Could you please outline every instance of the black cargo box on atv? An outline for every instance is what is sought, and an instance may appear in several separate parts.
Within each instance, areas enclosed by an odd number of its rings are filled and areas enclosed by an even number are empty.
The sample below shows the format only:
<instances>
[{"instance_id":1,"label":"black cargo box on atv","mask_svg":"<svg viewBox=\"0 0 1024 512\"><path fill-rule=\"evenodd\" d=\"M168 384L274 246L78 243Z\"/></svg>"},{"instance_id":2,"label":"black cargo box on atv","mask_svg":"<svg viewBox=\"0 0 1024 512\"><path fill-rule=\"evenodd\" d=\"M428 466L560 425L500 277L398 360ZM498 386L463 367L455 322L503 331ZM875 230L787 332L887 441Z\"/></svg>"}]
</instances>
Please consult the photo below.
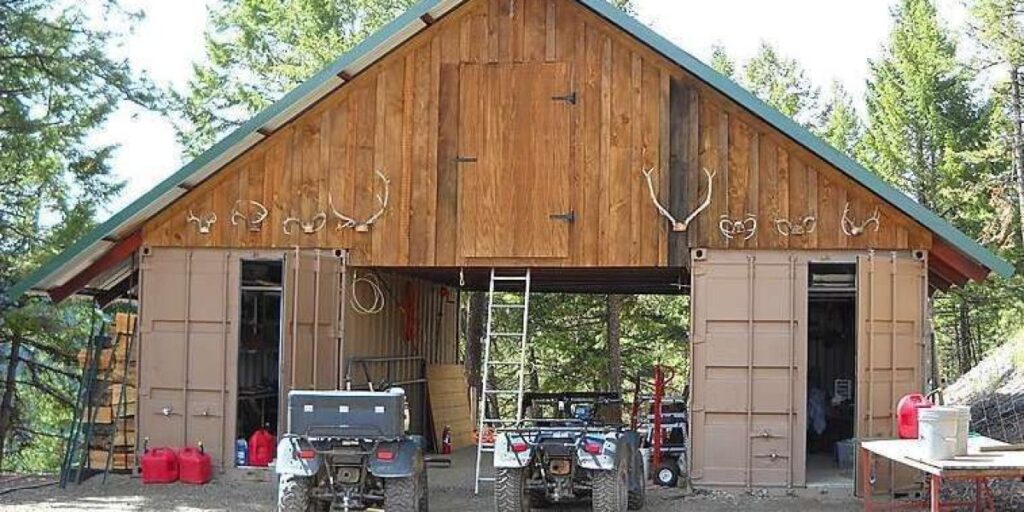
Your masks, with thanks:
<instances>
[{"instance_id":1,"label":"black cargo box on atv","mask_svg":"<svg viewBox=\"0 0 1024 512\"><path fill-rule=\"evenodd\" d=\"M336 438L359 439L394 440L404 436L405 396L402 390L394 389L387 392L348 392L339 395L337 391L321 391L297 390L289 392L288 409L290 432L296 434L314 438Z\"/></svg>"}]
</instances>

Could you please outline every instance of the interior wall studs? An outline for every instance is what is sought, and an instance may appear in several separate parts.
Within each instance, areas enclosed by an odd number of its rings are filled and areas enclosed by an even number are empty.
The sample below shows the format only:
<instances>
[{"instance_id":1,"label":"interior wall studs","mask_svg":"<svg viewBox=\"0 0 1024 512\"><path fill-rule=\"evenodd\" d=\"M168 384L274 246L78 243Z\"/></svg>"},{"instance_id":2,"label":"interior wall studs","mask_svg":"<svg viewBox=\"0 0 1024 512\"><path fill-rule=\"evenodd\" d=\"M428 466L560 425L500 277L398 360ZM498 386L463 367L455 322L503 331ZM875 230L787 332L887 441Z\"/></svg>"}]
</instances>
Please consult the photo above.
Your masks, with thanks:
<instances>
[{"instance_id":1,"label":"interior wall studs","mask_svg":"<svg viewBox=\"0 0 1024 512\"><path fill-rule=\"evenodd\" d=\"M326 212L319 212L308 221L303 221L296 217L288 217L283 222L283 229L285 234L289 235L293 234L290 226L293 224L298 224L303 234L313 234L322 230L326 226L327 220Z\"/></svg>"},{"instance_id":2,"label":"interior wall studs","mask_svg":"<svg viewBox=\"0 0 1024 512\"><path fill-rule=\"evenodd\" d=\"M721 215L720 220L719 227L722 234L725 238L730 239L742 236L743 240L748 240L756 235L757 225L757 219L755 215L748 213L744 219L740 220L733 220L726 215Z\"/></svg>"},{"instance_id":3,"label":"interior wall studs","mask_svg":"<svg viewBox=\"0 0 1024 512\"><path fill-rule=\"evenodd\" d=\"M210 233L212 225L217 221L217 216L215 212L209 212L199 217L196 216L190 208L187 215L186 220L187 223L195 223L199 234L205 235Z\"/></svg>"},{"instance_id":4,"label":"interior wall studs","mask_svg":"<svg viewBox=\"0 0 1024 512\"><path fill-rule=\"evenodd\" d=\"M258 201L252 200L237 200L233 206L230 221L233 226L237 226L240 218L246 224L250 232L259 232L264 221L267 217L269 213L266 207ZM246 214L242 212L241 207L247 204L251 206Z\"/></svg>"},{"instance_id":5,"label":"interior wall studs","mask_svg":"<svg viewBox=\"0 0 1024 512\"><path fill-rule=\"evenodd\" d=\"M785 219L779 218L774 220L775 227L780 234L784 236L801 236L813 233L816 227L816 216L808 215L795 222Z\"/></svg>"},{"instance_id":6,"label":"interior wall studs","mask_svg":"<svg viewBox=\"0 0 1024 512\"><path fill-rule=\"evenodd\" d=\"M873 226L875 232L879 230L880 214L878 207L876 206L872 215L861 222L857 224L850 216L850 204L848 201L844 208L841 223L841 227L843 231L847 236L854 237L859 236L866 232L869 225Z\"/></svg>"},{"instance_id":7,"label":"interior wall studs","mask_svg":"<svg viewBox=\"0 0 1024 512\"><path fill-rule=\"evenodd\" d=\"M380 171L375 171L376 176L382 181L384 189L383 194L376 194L376 198L380 207L376 212L364 221L360 221L352 217L346 215L336 209L333 203L333 198L330 194L328 195L329 203L332 213L339 220L337 230L342 230L351 228L358 233L368 233L373 224L384 214L388 206L389 200L389 188L390 180Z\"/></svg>"},{"instance_id":8,"label":"interior wall studs","mask_svg":"<svg viewBox=\"0 0 1024 512\"><path fill-rule=\"evenodd\" d=\"M651 176L656 169L652 167L642 171L648 187L650 197L655 207L661 215L668 219L674 232L685 232L692 221L703 211L710 205L713 188L713 179L716 174L705 169L702 170L707 178L707 192L704 201L681 222L676 219L660 202L655 191Z\"/></svg>"}]
</instances>

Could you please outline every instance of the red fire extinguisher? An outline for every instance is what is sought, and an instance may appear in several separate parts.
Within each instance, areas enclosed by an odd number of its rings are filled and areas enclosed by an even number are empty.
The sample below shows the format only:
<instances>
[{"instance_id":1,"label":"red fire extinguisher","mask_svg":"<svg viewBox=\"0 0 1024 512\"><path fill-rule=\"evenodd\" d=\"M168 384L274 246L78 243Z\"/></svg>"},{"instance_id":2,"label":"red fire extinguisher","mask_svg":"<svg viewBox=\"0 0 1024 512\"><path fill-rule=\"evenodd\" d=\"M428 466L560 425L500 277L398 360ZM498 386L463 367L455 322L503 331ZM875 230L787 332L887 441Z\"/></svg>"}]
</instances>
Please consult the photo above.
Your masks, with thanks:
<instances>
[{"instance_id":1,"label":"red fire extinguisher","mask_svg":"<svg viewBox=\"0 0 1024 512\"><path fill-rule=\"evenodd\" d=\"M442 454L452 454L452 443L451 432L450 428L447 424L443 429L442 438L442 443L441 450Z\"/></svg>"}]
</instances>

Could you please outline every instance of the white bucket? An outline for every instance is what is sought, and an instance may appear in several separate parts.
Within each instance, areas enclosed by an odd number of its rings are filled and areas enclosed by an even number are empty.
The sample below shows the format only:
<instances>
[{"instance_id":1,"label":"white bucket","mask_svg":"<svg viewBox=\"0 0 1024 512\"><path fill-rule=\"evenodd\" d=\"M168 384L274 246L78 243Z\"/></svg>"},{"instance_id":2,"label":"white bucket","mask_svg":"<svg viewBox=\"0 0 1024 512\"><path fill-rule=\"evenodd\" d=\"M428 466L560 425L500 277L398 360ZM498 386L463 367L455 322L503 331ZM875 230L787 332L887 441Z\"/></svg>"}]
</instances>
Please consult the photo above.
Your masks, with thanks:
<instances>
[{"instance_id":1,"label":"white bucket","mask_svg":"<svg viewBox=\"0 0 1024 512\"><path fill-rule=\"evenodd\" d=\"M957 438L955 456L961 456L967 455L968 438L971 416L971 410L969 406L950 406L957 411Z\"/></svg>"},{"instance_id":2,"label":"white bucket","mask_svg":"<svg viewBox=\"0 0 1024 512\"><path fill-rule=\"evenodd\" d=\"M957 442L958 410L947 407L932 407L918 409L919 431L919 444L923 458L935 460L945 460L953 458L956 454Z\"/></svg>"}]
</instances>

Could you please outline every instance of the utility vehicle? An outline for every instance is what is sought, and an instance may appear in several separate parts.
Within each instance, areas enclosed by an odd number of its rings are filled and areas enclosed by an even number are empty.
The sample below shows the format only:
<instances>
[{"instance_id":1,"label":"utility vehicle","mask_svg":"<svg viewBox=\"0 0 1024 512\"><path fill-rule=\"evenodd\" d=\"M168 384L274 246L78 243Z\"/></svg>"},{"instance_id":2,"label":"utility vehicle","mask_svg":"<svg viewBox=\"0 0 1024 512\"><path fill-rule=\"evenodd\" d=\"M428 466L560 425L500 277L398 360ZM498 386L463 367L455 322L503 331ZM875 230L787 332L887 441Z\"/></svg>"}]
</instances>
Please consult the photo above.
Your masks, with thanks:
<instances>
[{"instance_id":1,"label":"utility vehicle","mask_svg":"<svg viewBox=\"0 0 1024 512\"><path fill-rule=\"evenodd\" d=\"M425 512L428 508L426 463L424 457L425 439L405 434L406 398L403 389L393 388L387 391L290 391L288 398L288 432L278 444L276 470L279 475L278 512L314 512L364 510L371 507L394 511Z\"/></svg>"},{"instance_id":2,"label":"utility vehicle","mask_svg":"<svg viewBox=\"0 0 1024 512\"><path fill-rule=\"evenodd\" d=\"M497 512L525 512L533 507L590 499L594 512L616 512L642 509L645 497L645 481L644 462L640 452L641 436L621 422L621 397L616 393L524 393L523 398L523 422L514 428L504 428L497 431L494 444L495 486L495 504Z\"/></svg>"}]
</instances>

